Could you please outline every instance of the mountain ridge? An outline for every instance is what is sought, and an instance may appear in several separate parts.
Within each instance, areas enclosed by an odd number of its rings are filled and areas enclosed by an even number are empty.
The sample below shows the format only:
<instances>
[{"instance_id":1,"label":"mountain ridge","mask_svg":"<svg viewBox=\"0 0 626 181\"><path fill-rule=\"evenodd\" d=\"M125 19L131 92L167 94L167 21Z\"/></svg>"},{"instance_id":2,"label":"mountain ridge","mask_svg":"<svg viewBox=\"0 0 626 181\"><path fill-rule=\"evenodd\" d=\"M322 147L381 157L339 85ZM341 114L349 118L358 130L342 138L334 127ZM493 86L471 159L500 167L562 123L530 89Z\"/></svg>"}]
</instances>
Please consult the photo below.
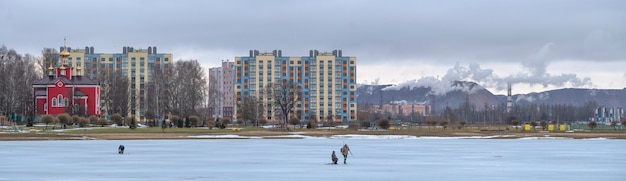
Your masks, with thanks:
<instances>
[{"instance_id":1,"label":"mountain ridge","mask_svg":"<svg viewBox=\"0 0 626 181\"><path fill-rule=\"evenodd\" d=\"M474 82L462 81L455 81L451 83L451 89L444 93L438 92L429 87L421 86L401 86L389 84L381 85L373 85L359 84L357 90L357 101L360 106L370 106L388 104L394 102L405 102L408 104L427 104L431 106L433 111L438 112L444 109L448 106L452 108L456 108L462 103L467 101L479 108L490 106L506 105L507 95L496 95ZM582 106L586 103L591 102L595 102L604 107L626 107L626 88L622 89L600 89L570 88L562 88L539 92L535 92L524 94L515 94L511 96L514 105L546 104L550 105L559 104L578 106Z\"/></svg>"}]
</instances>

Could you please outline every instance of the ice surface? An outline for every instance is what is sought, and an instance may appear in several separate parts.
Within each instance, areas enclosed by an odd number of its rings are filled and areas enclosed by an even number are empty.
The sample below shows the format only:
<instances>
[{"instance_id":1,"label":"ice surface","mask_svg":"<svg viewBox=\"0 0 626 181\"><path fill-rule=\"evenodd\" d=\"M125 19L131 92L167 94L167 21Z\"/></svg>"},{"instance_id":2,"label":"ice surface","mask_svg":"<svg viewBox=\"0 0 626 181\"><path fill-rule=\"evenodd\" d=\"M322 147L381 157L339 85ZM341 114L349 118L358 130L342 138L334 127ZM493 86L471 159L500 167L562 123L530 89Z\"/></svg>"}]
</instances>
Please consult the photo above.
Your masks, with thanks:
<instances>
[{"instance_id":1,"label":"ice surface","mask_svg":"<svg viewBox=\"0 0 626 181\"><path fill-rule=\"evenodd\" d=\"M183 180L266 180L274 181L343 180L479 180L584 180L623 181L626 177L626 140L597 139L591 140L561 139L455 139L378 137L357 137L335 137L312 139L203 139L167 140L86 140L64 141L0 141L0 180L18 181L22 180L51 181L95 180L125 181L138 180L160 181ZM338 151L345 142L350 145L353 155L348 156L348 164L328 165L332 151ZM117 147L121 144L126 145L125 155L117 154Z\"/></svg>"}]
</instances>

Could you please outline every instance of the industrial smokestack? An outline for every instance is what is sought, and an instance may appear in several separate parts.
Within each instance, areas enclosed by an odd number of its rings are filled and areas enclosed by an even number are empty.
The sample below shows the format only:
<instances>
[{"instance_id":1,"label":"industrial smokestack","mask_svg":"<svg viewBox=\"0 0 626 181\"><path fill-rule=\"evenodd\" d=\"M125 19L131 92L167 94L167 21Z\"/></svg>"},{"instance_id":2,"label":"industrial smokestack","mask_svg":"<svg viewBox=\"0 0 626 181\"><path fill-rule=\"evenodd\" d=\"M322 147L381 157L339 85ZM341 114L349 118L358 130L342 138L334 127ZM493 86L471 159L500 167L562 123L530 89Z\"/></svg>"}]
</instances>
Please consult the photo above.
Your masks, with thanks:
<instances>
[{"instance_id":1,"label":"industrial smokestack","mask_svg":"<svg viewBox=\"0 0 626 181\"><path fill-rule=\"evenodd\" d=\"M507 108L506 106L507 113L510 113L512 108L512 87L510 82L507 82Z\"/></svg>"}]
</instances>

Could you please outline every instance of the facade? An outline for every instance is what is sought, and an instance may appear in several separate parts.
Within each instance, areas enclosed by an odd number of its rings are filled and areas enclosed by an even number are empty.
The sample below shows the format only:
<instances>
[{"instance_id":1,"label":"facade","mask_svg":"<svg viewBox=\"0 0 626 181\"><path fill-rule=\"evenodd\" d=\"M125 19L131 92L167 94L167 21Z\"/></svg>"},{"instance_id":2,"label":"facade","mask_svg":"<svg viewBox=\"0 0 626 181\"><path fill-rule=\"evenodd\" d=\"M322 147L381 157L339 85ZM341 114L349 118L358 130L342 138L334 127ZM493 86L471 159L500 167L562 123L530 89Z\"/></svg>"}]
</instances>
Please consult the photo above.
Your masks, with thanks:
<instances>
[{"instance_id":1,"label":"facade","mask_svg":"<svg viewBox=\"0 0 626 181\"><path fill-rule=\"evenodd\" d=\"M412 114L416 114L425 116L430 114L430 106L429 106L425 104L403 104L393 103L391 104L385 104L381 106L376 105L371 107L370 112L382 114L401 115L408 116Z\"/></svg>"},{"instance_id":2,"label":"facade","mask_svg":"<svg viewBox=\"0 0 626 181\"><path fill-rule=\"evenodd\" d=\"M213 118L224 118L233 119L234 107L234 89L233 85L234 77L233 70L234 66L233 62L226 60L228 61L222 61L221 67L209 68L209 84L210 88L209 99L209 110Z\"/></svg>"},{"instance_id":3,"label":"facade","mask_svg":"<svg viewBox=\"0 0 626 181\"><path fill-rule=\"evenodd\" d=\"M265 89L268 85L285 80L298 84L302 91L302 95L300 101L296 103L294 110L291 110L291 117L299 118L303 122L314 120L320 122L331 120L338 122L348 123L356 120L357 104L356 95L356 57L342 56L342 50L335 50L331 52L320 52L316 50L309 50L309 56L286 57L282 55L282 50L262 53L256 50L250 50L249 56L241 57L235 57L234 65L235 69L235 101L242 101L243 96L253 96L259 98L265 105L265 116L268 122L281 122L280 112L276 105L272 105L272 98ZM235 116L237 111L235 107Z\"/></svg>"},{"instance_id":4,"label":"facade","mask_svg":"<svg viewBox=\"0 0 626 181\"><path fill-rule=\"evenodd\" d=\"M612 121L613 122L620 122L624 120L626 120L626 111L622 108L612 108L602 107L598 107L593 110L593 117L589 119L591 120L589 121L595 121L599 124L601 124L610 125Z\"/></svg>"},{"instance_id":5,"label":"facade","mask_svg":"<svg viewBox=\"0 0 626 181\"><path fill-rule=\"evenodd\" d=\"M63 50L60 54L62 60L59 66L55 68L50 66L47 71L47 77L34 81L32 84L35 97L34 104L36 114L57 114L66 113L86 115L100 115L100 86L98 81L82 75L82 69L79 65L75 68L68 64L68 58L71 54L67 51Z\"/></svg>"},{"instance_id":6,"label":"facade","mask_svg":"<svg viewBox=\"0 0 626 181\"><path fill-rule=\"evenodd\" d=\"M122 53L96 53L93 47L85 47L85 49L74 49L61 47L62 51L69 52L68 61L68 65L72 67L85 67L81 70L77 70L80 74L93 79L99 79L103 76L112 74L118 72L129 79L130 94L129 95L128 116L132 115L137 118L142 119L147 108L146 104L147 94L147 83L152 82L156 71L162 71L158 74L166 78L169 76L168 73L172 67L173 63L173 58L171 53L157 53L157 47L148 47L148 49L135 49L132 47L123 47ZM106 92L105 88L110 86L111 82L102 82L103 89L101 90L100 95L105 96ZM104 104L100 106L103 113L111 113L111 108ZM158 115L165 115L156 111L154 112Z\"/></svg>"}]
</instances>

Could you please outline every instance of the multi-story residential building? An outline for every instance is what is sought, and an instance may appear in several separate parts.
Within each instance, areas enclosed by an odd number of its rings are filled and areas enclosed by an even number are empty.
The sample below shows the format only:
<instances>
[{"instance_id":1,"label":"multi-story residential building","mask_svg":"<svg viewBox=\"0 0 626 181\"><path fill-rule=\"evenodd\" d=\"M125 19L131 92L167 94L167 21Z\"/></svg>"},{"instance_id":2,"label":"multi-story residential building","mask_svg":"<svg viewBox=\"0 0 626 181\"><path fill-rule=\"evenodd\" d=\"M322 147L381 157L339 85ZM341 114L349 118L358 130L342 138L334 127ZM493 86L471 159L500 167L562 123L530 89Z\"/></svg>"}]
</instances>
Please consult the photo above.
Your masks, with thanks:
<instances>
[{"instance_id":1,"label":"multi-story residential building","mask_svg":"<svg viewBox=\"0 0 626 181\"><path fill-rule=\"evenodd\" d=\"M599 124L602 124L609 125L613 122L618 122L618 123L624 120L626 120L626 111L622 108L609 108L600 106L600 107L595 108L593 111L593 117L589 119L591 120L589 121L595 121Z\"/></svg>"},{"instance_id":2,"label":"multi-story residential building","mask_svg":"<svg viewBox=\"0 0 626 181\"><path fill-rule=\"evenodd\" d=\"M233 119L234 103L234 86L233 88L234 75L233 70L234 66L233 62L226 60L228 61L222 61L221 67L209 68L209 110L213 118L224 118Z\"/></svg>"},{"instance_id":3,"label":"multi-story residential building","mask_svg":"<svg viewBox=\"0 0 626 181\"><path fill-rule=\"evenodd\" d=\"M129 79L129 86L130 92L129 96L128 115L132 115L138 118L143 118L145 112L147 107L146 104L147 83L152 82L156 71L162 71L158 74L166 78L169 76L170 69L173 64L172 54L168 53L157 53L157 47L148 47L148 49L135 49L132 47L123 47L122 53L96 53L93 47L85 47L85 49L71 49L69 46L66 51L69 52L68 63L71 67L83 67L79 74L84 75L96 80L100 79L102 75L110 75L117 71ZM114 108L110 108L105 105L101 105L102 112L107 113ZM104 87L100 94L103 98L106 94ZM107 82L100 82L101 86L108 87ZM62 46L59 51L65 51Z\"/></svg>"},{"instance_id":4,"label":"multi-story residential building","mask_svg":"<svg viewBox=\"0 0 626 181\"><path fill-rule=\"evenodd\" d=\"M249 56L243 57L235 57L235 101L241 101L246 96L253 96L261 99L265 106L265 116L268 121L277 122L281 121L280 111L273 103L269 91L265 91L267 86L285 80L297 84L301 89L302 99L295 104L292 116L304 122L314 120L319 122L329 121L349 123L351 121L356 121L357 104L356 95L356 57L342 56L342 50L335 50L331 52L321 52L314 50L309 50L309 56L293 57L282 56L282 50L262 53L256 50L250 50ZM234 114L237 115L237 107Z\"/></svg>"},{"instance_id":5,"label":"multi-story residential building","mask_svg":"<svg viewBox=\"0 0 626 181\"><path fill-rule=\"evenodd\" d=\"M369 111L373 113L383 114L400 115L408 116L412 114L416 114L425 116L430 114L430 106L425 104L408 104L405 102L403 103L395 103L380 105L376 105L371 107Z\"/></svg>"}]
</instances>

